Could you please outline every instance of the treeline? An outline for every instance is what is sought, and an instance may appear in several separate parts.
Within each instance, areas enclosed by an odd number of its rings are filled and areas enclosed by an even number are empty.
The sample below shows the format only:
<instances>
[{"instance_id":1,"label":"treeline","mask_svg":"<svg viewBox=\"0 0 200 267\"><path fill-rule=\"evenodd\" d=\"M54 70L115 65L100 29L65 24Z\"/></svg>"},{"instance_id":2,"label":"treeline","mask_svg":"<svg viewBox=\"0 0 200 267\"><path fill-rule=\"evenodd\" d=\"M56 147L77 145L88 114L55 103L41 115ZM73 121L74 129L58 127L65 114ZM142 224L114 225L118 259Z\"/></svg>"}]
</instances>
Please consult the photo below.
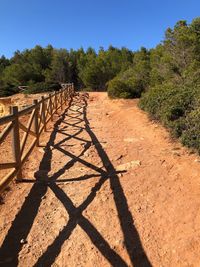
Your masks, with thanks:
<instances>
[{"instance_id":1,"label":"treeline","mask_svg":"<svg viewBox=\"0 0 200 267\"><path fill-rule=\"evenodd\" d=\"M93 48L73 50L55 49L50 45L45 48L37 46L33 49L15 52L14 56L9 60L2 56L0 59L0 95L8 95L17 92L17 85L27 85L29 86L27 91L32 93L51 89L55 90L60 87L59 83L63 82L73 82L77 89L97 90L98 91L107 90L110 97L132 98L137 97L141 97L139 104L141 108L149 113L152 118L160 121L169 128L174 136L179 137L183 144L195 148L200 152L200 18L196 18L189 24L185 21L178 21L175 26L166 30L164 40L156 47L149 50L142 48L138 51L134 52L124 48L119 49L111 46L106 50L101 47L97 53Z\"/></svg>"},{"instance_id":2,"label":"treeline","mask_svg":"<svg viewBox=\"0 0 200 267\"><path fill-rule=\"evenodd\" d=\"M185 21L180 21L175 25L173 29L168 28L165 33L165 39L156 47L149 50L142 48L140 52L134 53L133 62L132 66L125 71L120 73L112 80L108 84L108 91L111 97L135 97L139 96L144 92L146 92L155 87L168 86L181 86L179 87L198 85L200 80L200 18L198 18L193 20L191 24L189 24Z\"/></svg>"},{"instance_id":3,"label":"treeline","mask_svg":"<svg viewBox=\"0 0 200 267\"><path fill-rule=\"evenodd\" d=\"M58 83L73 82L78 90L87 87L88 90L106 90L106 83L115 77L118 73L122 72L132 65L134 53L131 51L125 48L118 49L111 46L106 51L102 48L99 49L98 54L93 48L88 48L85 52L83 48L76 50L56 49L49 45L44 48L38 45L35 48L22 51L16 51L11 59L6 59L3 55L0 59L0 95L4 96L12 94L18 91L18 85L28 86L28 93L34 93L47 90L60 88Z\"/></svg>"}]
</instances>

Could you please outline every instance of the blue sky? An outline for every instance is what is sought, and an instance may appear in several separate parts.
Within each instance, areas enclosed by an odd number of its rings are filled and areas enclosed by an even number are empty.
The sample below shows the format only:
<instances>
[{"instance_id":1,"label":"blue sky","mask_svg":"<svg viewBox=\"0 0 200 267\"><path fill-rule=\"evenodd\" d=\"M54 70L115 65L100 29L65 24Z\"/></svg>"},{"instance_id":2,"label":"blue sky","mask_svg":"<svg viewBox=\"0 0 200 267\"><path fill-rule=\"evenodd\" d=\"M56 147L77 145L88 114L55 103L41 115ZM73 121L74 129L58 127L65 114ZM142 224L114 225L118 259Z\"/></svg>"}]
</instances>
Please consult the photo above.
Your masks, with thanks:
<instances>
[{"instance_id":1,"label":"blue sky","mask_svg":"<svg viewBox=\"0 0 200 267\"><path fill-rule=\"evenodd\" d=\"M57 48L77 49L81 46L85 48L91 46L97 49L101 46L105 48L111 45L118 47L124 46L134 50L138 49L142 46L149 48L153 47L161 41L164 37L164 32L167 27L172 27L179 20L184 19L190 22L194 18L200 16L200 1L198 0L138 0L103 0L99 1L95 0L17 0L0 0L0 55L11 57L14 51L33 47L38 44L45 46L51 44Z\"/></svg>"}]
</instances>

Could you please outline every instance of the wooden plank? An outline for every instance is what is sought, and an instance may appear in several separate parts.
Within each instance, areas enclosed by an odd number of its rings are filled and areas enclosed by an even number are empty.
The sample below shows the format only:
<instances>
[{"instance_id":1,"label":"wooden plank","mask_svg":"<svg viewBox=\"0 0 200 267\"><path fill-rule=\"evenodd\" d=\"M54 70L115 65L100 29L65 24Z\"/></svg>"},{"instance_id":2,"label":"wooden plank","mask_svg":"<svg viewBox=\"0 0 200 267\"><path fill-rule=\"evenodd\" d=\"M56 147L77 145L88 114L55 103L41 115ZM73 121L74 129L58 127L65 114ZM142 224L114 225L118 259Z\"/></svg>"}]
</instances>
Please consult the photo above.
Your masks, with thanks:
<instances>
[{"instance_id":1,"label":"wooden plank","mask_svg":"<svg viewBox=\"0 0 200 267\"><path fill-rule=\"evenodd\" d=\"M49 103L50 113L50 118L52 122L53 120L53 112L52 101L52 97L50 93L49 95L49 101L50 99Z\"/></svg>"},{"instance_id":2,"label":"wooden plank","mask_svg":"<svg viewBox=\"0 0 200 267\"><path fill-rule=\"evenodd\" d=\"M21 164L24 164L26 160L29 156L34 148L36 144L36 140L37 139L33 140L26 153L23 154L21 162L23 163Z\"/></svg>"},{"instance_id":3,"label":"wooden plank","mask_svg":"<svg viewBox=\"0 0 200 267\"><path fill-rule=\"evenodd\" d=\"M14 160L16 162L17 178L18 180L22 178L21 163L21 158L20 143L19 126L18 112L18 108L17 106L13 106L12 108L12 112L15 118L14 122L13 120L12 135L12 148Z\"/></svg>"},{"instance_id":4,"label":"wooden plank","mask_svg":"<svg viewBox=\"0 0 200 267\"><path fill-rule=\"evenodd\" d=\"M47 124L51 119L51 117L49 117L46 121Z\"/></svg>"},{"instance_id":5,"label":"wooden plank","mask_svg":"<svg viewBox=\"0 0 200 267\"><path fill-rule=\"evenodd\" d=\"M50 100L48 100L46 106L46 111L45 109L46 115L46 117L49 113L50 115Z\"/></svg>"},{"instance_id":6,"label":"wooden plank","mask_svg":"<svg viewBox=\"0 0 200 267\"><path fill-rule=\"evenodd\" d=\"M0 118L0 125L3 125L12 121L15 119L13 114L9 115L8 115Z\"/></svg>"},{"instance_id":7,"label":"wooden plank","mask_svg":"<svg viewBox=\"0 0 200 267\"><path fill-rule=\"evenodd\" d=\"M31 130L30 129L28 130L29 129L20 122L19 123L19 128L23 130L25 132L29 132L27 133L35 137L36 137L36 134Z\"/></svg>"},{"instance_id":8,"label":"wooden plank","mask_svg":"<svg viewBox=\"0 0 200 267\"><path fill-rule=\"evenodd\" d=\"M39 105L39 110L38 117L39 119L38 125L39 129L42 123L42 114L41 116L42 112L42 102L41 101L37 103L41 103Z\"/></svg>"},{"instance_id":9,"label":"wooden plank","mask_svg":"<svg viewBox=\"0 0 200 267\"><path fill-rule=\"evenodd\" d=\"M61 88L60 93L60 100L61 106L61 110L63 110L63 90Z\"/></svg>"},{"instance_id":10,"label":"wooden plank","mask_svg":"<svg viewBox=\"0 0 200 267\"><path fill-rule=\"evenodd\" d=\"M35 114L35 109L33 110L28 122L27 131L24 133L21 144L21 154L22 156L25 147L29 132L32 125Z\"/></svg>"},{"instance_id":11,"label":"wooden plank","mask_svg":"<svg viewBox=\"0 0 200 267\"><path fill-rule=\"evenodd\" d=\"M33 110L35 109L35 106L33 105L30 106L25 108L19 111L18 112L18 116L20 117L28 114Z\"/></svg>"},{"instance_id":12,"label":"wooden plank","mask_svg":"<svg viewBox=\"0 0 200 267\"><path fill-rule=\"evenodd\" d=\"M50 98L47 103L46 110L46 115L45 113L46 119L46 124L48 120L49 121L50 116L51 118L50 104Z\"/></svg>"},{"instance_id":13,"label":"wooden plank","mask_svg":"<svg viewBox=\"0 0 200 267\"><path fill-rule=\"evenodd\" d=\"M34 103L36 106L35 114L34 119L34 125L33 123L34 128L34 132L36 139L36 146L39 146L39 127L38 118L39 112L38 101L36 100L34 100Z\"/></svg>"},{"instance_id":14,"label":"wooden plank","mask_svg":"<svg viewBox=\"0 0 200 267\"><path fill-rule=\"evenodd\" d=\"M55 92L55 97L54 101L55 107L54 105L55 111L56 114L58 109L58 107L57 109L58 105L57 94L57 92Z\"/></svg>"},{"instance_id":15,"label":"wooden plank","mask_svg":"<svg viewBox=\"0 0 200 267\"><path fill-rule=\"evenodd\" d=\"M0 135L0 144L3 142L12 129L13 125L13 122L11 121L2 132Z\"/></svg>"},{"instance_id":16,"label":"wooden plank","mask_svg":"<svg viewBox=\"0 0 200 267\"><path fill-rule=\"evenodd\" d=\"M39 136L40 136L44 129L44 125L42 125L42 126L39 130Z\"/></svg>"},{"instance_id":17,"label":"wooden plank","mask_svg":"<svg viewBox=\"0 0 200 267\"><path fill-rule=\"evenodd\" d=\"M44 98L42 95L42 113L41 114L44 127L44 131L46 132L47 131L46 122L46 113L45 115L46 104L44 100Z\"/></svg>"},{"instance_id":18,"label":"wooden plank","mask_svg":"<svg viewBox=\"0 0 200 267\"><path fill-rule=\"evenodd\" d=\"M16 163L14 162L10 163L0 163L0 170L14 168L16 167Z\"/></svg>"}]
</instances>

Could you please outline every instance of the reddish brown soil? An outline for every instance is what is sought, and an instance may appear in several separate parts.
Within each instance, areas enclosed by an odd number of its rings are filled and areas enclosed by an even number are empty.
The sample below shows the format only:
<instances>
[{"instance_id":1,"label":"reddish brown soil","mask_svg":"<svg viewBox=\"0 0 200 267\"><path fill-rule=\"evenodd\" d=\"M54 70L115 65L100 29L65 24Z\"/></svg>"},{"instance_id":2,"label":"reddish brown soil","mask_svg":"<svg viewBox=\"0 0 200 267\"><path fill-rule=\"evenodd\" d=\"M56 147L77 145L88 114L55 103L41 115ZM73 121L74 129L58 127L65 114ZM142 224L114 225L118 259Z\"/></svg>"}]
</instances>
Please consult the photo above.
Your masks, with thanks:
<instances>
[{"instance_id":1,"label":"reddish brown soil","mask_svg":"<svg viewBox=\"0 0 200 267\"><path fill-rule=\"evenodd\" d=\"M200 266L200 165L198 156L191 153L176 142L172 142L167 131L161 126L150 121L145 113L137 107L137 100L109 100L105 93L91 93L89 99L75 99L71 108L62 116L56 116L54 124L49 125L49 130L42 138L41 142L44 146L35 149L24 168L23 174L26 182L18 184L13 184L4 199L4 203L0 207L1 216L0 223L0 266L59 266L63 267L90 266L132 266L139 267L146 266L167 267Z\"/></svg>"}]
</instances>

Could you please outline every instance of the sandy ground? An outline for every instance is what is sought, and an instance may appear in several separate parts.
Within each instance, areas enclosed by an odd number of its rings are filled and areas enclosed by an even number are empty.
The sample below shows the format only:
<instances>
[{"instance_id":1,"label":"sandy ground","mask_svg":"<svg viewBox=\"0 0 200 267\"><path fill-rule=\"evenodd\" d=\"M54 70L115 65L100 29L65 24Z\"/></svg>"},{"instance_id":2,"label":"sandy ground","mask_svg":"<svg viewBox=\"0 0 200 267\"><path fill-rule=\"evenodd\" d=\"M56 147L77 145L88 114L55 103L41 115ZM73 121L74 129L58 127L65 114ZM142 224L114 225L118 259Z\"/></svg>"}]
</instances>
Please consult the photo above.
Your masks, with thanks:
<instances>
[{"instance_id":1,"label":"sandy ground","mask_svg":"<svg viewBox=\"0 0 200 267\"><path fill-rule=\"evenodd\" d=\"M49 131L41 138L41 147L35 149L25 166L23 172L24 182L10 185L10 190L4 195L4 202L0 206L0 266L46 266L76 267L127 266L141 267L145 266L168 267L200 266L200 163L199 157L171 140L167 131L161 126L149 120L146 114L137 108L137 100L109 100L105 93L90 93L90 97L78 97L73 101L73 105L62 115L56 116L54 122L49 125Z\"/></svg>"}]
</instances>

